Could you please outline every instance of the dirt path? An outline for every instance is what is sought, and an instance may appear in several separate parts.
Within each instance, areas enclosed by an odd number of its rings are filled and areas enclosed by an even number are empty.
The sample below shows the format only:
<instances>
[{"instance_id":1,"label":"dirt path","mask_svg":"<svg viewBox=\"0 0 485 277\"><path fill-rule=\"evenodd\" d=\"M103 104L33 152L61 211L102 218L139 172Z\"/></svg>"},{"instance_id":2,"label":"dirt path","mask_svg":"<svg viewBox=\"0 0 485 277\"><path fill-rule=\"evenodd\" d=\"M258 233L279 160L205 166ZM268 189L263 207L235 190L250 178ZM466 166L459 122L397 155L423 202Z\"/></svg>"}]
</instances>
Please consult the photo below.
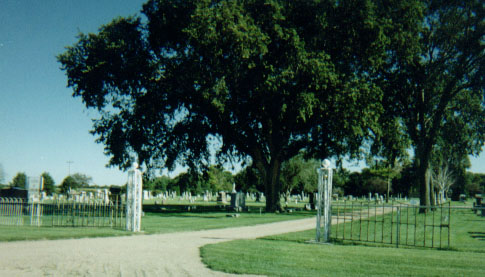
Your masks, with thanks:
<instances>
[{"instance_id":1,"label":"dirt path","mask_svg":"<svg viewBox=\"0 0 485 277\"><path fill-rule=\"evenodd\" d=\"M265 224L253 226L155 235L145 235L122 237L75 239L68 240L34 241L27 241L0 243L0 276L230 276L232 275L210 270L200 261L199 248L203 245L238 239L253 239L265 236L311 229L315 228L316 218L304 219ZM336 223L336 219L332 219L332 223Z\"/></svg>"}]
</instances>

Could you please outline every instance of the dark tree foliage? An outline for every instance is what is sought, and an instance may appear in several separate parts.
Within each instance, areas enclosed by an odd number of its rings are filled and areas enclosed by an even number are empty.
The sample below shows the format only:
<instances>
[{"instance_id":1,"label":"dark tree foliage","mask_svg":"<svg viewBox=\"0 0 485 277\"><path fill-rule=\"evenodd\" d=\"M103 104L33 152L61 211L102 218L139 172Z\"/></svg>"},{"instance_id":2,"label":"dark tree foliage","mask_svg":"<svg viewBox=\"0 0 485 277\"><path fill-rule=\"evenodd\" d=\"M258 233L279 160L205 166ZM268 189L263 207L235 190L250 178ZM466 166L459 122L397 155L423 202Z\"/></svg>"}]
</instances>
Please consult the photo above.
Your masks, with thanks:
<instances>
[{"instance_id":1,"label":"dark tree foliage","mask_svg":"<svg viewBox=\"0 0 485 277\"><path fill-rule=\"evenodd\" d=\"M89 186L92 180L92 178L91 177L84 174L79 173L75 173L65 178L61 184L60 188L61 192L61 193L65 193L69 192L69 189L76 189Z\"/></svg>"},{"instance_id":2,"label":"dark tree foliage","mask_svg":"<svg viewBox=\"0 0 485 277\"><path fill-rule=\"evenodd\" d=\"M20 172L16 174L16 175L12 180L10 184L10 187L16 187L26 189L28 180L27 181L27 176L25 173L21 172Z\"/></svg>"},{"instance_id":3,"label":"dark tree foliage","mask_svg":"<svg viewBox=\"0 0 485 277\"><path fill-rule=\"evenodd\" d=\"M281 164L304 149L318 158L349 154L354 157L379 117L381 93L374 82L380 66L384 64L392 39L406 32L401 27L412 23L415 13L410 1L329 0L299 1L257 0L225 1L204 0L194 1L166 0L151 0L144 5L142 12L146 18L118 18L100 28L97 34L79 34L79 41L58 57L75 97L81 97L87 108L97 108L102 116L95 121L92 132L105 147L106 154L111 156L110 164L127 169L135 152L140 162L150 167L167 167L172 170L177 162L195 170L207 168L210 164L211 140L217 140L222 146L216 150L219 163L237 161L250 161L258 171L264 184L268 211L279 209L281 188L279 180Z\"/></svg>"},{"instance_id":4,"label":"dark tree foliage","mask_svg":"<svg viewBox=\"0 0 485 277\"><path fill-rule=\"evenodd\" d=\"M388 119L398 122L399 126L404 128L414 151L415 181L419 187L421 204L430 206L432 190L429 183L428 174L434 151L438 148L451 150L458 153L460 158L464 155L479 153L485 140L485 104L484 100L485 82L485 2L478 0L454 1L442 1L430 0L422 2L422 19L415 29L414 34L409 40L396 42L385 79L387 81L385 99L393 105L388 105Z\"/></svg>"},{"instance_id":5,"label":"dark tree foliage","mask_svg":"<svg viewBox=\"0 0 485 277\"><path fill-rule=\"evenodd\" d=\"M63 193L67 193L71 190L69 189L75 189L79 187L79 185L72 176L67 176L63 181L60 186L60 192Z\"/></svg>"},{"instance_id":6,"label":"dark tree foliage","mask_svg":"<svg viewBox=\"0 0 485 277\"><path fill-rule=\"evenodd\" d=\"M253 166L248 166L239 172L234 176L234 181L236 185L236 189L239 191L248 192L252 192L252 193L264 191L264 186L262 178L261 180L261 175L258 171L258 169Z\"/></svg>"},{"instance_id":7,"label":"dark tree foliage","mask_svg":"<svg viewBox=\"0 0 485 277\"><path fill-rule=\"evenodd\" d=\"M43 179L43 189L46 193L48 195L52 195L55 191L55 184L54 180L51 175L47 172L45 172L41 175Z\"/></svg>"}]
</instances>

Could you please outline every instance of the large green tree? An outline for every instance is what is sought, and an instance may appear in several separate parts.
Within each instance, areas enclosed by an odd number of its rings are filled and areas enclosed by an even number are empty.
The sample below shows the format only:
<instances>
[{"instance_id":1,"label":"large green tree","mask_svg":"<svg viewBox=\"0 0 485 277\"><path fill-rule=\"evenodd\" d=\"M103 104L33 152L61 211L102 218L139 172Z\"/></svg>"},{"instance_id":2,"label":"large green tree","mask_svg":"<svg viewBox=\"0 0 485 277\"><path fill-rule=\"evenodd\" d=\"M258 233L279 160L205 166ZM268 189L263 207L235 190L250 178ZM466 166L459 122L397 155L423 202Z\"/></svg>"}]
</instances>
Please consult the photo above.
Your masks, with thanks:
<instances>
[{"instance_id":1,"label":"large green tree","mask_svg":"<svg viewBox=\"0 0 485 277\"><path fill-rule=\"evenodd\" d=\"M254 193L264 191L264 185L262 180L261 175L256 167L252 166L247 166L236 174L234 177L234 182L238 191L250 192Z\"/></svg>"},{"instance_id":2,"label":"large green tree","mask_svg":"<svg viewBox=\"0 0 485 277\"><path fill-rule=\"evenodd\" d=\"M55 182L51 175L47 172L43 172L41 176L43 179L43 189L46 193L48 195L52 195L55 191Z\"/></svg>"},{"instance_id":3,"label":"large green tree","mask_svg":"<svg viewBox=\"0 0 485 277\"><path fill-rule=\"evenodd\" d=\"M229 171L225 171L222 167L211 166L207 172L206 171L205 181L207 184L207 188L214 192L224 191L229 192L232 190L234 179L232 175Z\"/></svg>"},{"instance_id":4,"label":"large green tree","mask_svg":"<svg viewBox=\"0 0 485 277\"><path fill-rule=\"evenodd\" d=\"M261 175L265 188L267 211L273 211L280 208L279 200L281 189L279 179L281 164L305 149L320 158L357 152L380 113L380 92L373 81L388 52L392 37L402 33L401 26L415 17L412 1L326 0L289 1L275 0L244 0L240 1L216 0L183 1L177 0L150 0L142 7L146 20L137 17L119 18L100 28L97 34L79 34L79 41L58 57L68 77L68 84L89 108L97 108L102 116L95 121L92 133L98 137L97 141L104 144L106 153L111 156L110 164L125 168L129 166L133 153L149 167L167 167L171 170L177 162L198 170L210 165L211 140L218 140L222 146L215 151L219 162L240 160L252 162Z\"/></svg>"},{"instance_id":5,"label":"large green tree","mask_svg":"<svg viewBox=\"0 0 485 277\"><path fill-rule=\"evenodd\" d=\"M318 175L317 170L321 165L317 160L313 159L305 159L304 154L299 154L284 163L283 162L281 172L280 181L282 185L283 191L286 195L287 200L293 190L297 192L301 192L303 191L307 192L312 193L318 190Z\"/></svg>"},{"instance_id":6,"label":"large green tree","mask_svg":"<svg viewBox=\"0 0 485 277\"><path fill-rule=\"evenodd\" d=\"M16 187L26 189L28 180L27 181L27 176L26 174L22 172L18 172L12 180L10 184L10 187Z\"/></svg>"},{"instance_id":7,"label":"large green tree","mask_svg":"<svg viewBox=\"0 0 485 277\"><path fill-rule=\"evenodd\" d=\"M480 152L485 138L485 104L484 100L485 80L485 2L478 0L454 1L442 1L431 0L422 2L423 12L421 21L414 30L414 35L405 41L396 41L385 79L388 83L386 97L389 103L394 103L387 106L393 111L388 115L396 115L399 119L397 124L405 128L406 133L410 139L414 154L415 180L419 187L421 204L429 206L431 202L431 192L429 170L433 151L441 141L441 146L466 149L466 154L476 154Z\"/></svg>"},{"instance_id":8,"label":"large green tree","mask_svg":"<svg viewBox=\"0 0 485 277\"><path fill-rule=\"evenodd\" d=\"M79 185L72 176L67 176L62 182L60 186L60 192L63 193L67 193L71 190L69 189L75 189L79 187Z\"/></svg>"},{"instance_id":9,"label":"large green tree","mask_svg":"<svg viewBox=\"0 0 485 277\"><path fill-rule=\"evenodd\" d=\"M89 176L81 173L75 173L65 178L61 184L60 188L62 193L66 193L71 189L77 189L83 187L88 187L92 181L92 177Z\"/></svg>"}]
</instances>

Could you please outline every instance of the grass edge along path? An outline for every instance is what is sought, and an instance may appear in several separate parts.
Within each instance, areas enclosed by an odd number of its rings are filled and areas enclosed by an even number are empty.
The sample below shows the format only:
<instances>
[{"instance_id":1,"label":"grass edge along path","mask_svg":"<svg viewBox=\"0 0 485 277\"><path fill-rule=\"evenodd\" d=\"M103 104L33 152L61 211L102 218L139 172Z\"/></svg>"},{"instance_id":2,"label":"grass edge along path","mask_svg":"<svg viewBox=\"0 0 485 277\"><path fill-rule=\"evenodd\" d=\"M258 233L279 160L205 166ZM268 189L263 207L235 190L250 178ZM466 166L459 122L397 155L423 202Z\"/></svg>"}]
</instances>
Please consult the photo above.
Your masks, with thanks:
<instances>
[{"instance_id":1,"label":"grass edge along path","mask_svg":"<svg viewBox=\"0 0 485 277\"><path fill-rule=\"evenodd\" d=\"M469 210L463 209L455 212L453 218L452 239L461 246L451 248L457 251L442 251L434 249L412 248L406 248L374 247L362 245L348 245L355 242L348 242L343 245L338 244L330 245L320 245L303 243L314 238L315 230L310 230L271 236L254 240L242 240L203 246L201 250L202 261L211 269L226 272L244 274L259 274L283 276L329 276L389 275L396 276L485 276L485 243L482 236L476 236L477 232L484 235L485 220L478 218Z\"/></svg>"},{"instance_id":2,"label":"grass edge along path","mask_svg":"<svg viewBox=\"0 0 485 277\"><path fill-rule=\"evenodd\" d=\"M309 212L301 212L289 214L284 213L280 214L240 213L238 217L231 217L235 213L225 212L204 212L200 213L180 212L168 213L147 213L142 219L142 233L135 233L138 235L143 234L147 235L191 231L247 226L313 217L315 213ZM0 225L0 242L28 240L46 240L69 239L118 236L129 236L135 234L118 228L100 227L46 227L24 226L8 226Z\"/></svg>"},{"instance_id":3,"label":"grass edge along path","mask_svg":"<svg viewBox=\"0 0 485 277\"><path fill-rule=\"evenodd\" d=\"M271 276L398 276L485 276L485 253L479 253L414 249L381 248L362 246L325 245L311 244L306 244L288 241L280 241L258 239L254 240L239 240L207 245L201 248L202 261L211 269L230 273L245 274L261 274Z\"/></svg>"}]
</instances>

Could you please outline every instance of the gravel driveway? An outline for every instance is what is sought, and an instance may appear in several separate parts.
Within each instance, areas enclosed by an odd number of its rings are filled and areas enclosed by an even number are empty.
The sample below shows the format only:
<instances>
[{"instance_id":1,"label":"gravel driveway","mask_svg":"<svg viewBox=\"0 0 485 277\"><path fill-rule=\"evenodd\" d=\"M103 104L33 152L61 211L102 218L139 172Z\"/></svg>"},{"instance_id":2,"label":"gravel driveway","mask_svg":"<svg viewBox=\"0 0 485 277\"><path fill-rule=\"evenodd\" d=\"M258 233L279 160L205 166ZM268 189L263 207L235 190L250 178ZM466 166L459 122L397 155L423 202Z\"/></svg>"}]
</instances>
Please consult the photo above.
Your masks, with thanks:
<instances>
[{"instance_id":1,"label":"gravel driveway","mask_svg":"<svg viewBox=\"0 0 485 277\"><path fill-rule=\"evenodd\" d=\"M63 240L25 241L0 243L0 276L232 276L232 275L210 270L200 261L199 248L204 245L238 239L254 239L259 237L311 229L315 228L316 218L311 218L242 227L152 235L141 235L121 237L75 239ZM337 222L334 217L332 223Z\"/></svg>"},{"instance_id":2,"label":"gravel driveway","mask_svg":"<svg viewBox=\"0 0 485 277\"><path fill-rule=\"evenodd\" d=\"M64 240L23 241L0 243L0 276L163 276L229 276L231 275L209 270L201 261L199 250L202 245L237 239L252 239L264 236L315 228L315 218L288 221L244 227L231 228L153 235L143 235L120 237L74 239Z\"/></svg>"}]
</instances>

